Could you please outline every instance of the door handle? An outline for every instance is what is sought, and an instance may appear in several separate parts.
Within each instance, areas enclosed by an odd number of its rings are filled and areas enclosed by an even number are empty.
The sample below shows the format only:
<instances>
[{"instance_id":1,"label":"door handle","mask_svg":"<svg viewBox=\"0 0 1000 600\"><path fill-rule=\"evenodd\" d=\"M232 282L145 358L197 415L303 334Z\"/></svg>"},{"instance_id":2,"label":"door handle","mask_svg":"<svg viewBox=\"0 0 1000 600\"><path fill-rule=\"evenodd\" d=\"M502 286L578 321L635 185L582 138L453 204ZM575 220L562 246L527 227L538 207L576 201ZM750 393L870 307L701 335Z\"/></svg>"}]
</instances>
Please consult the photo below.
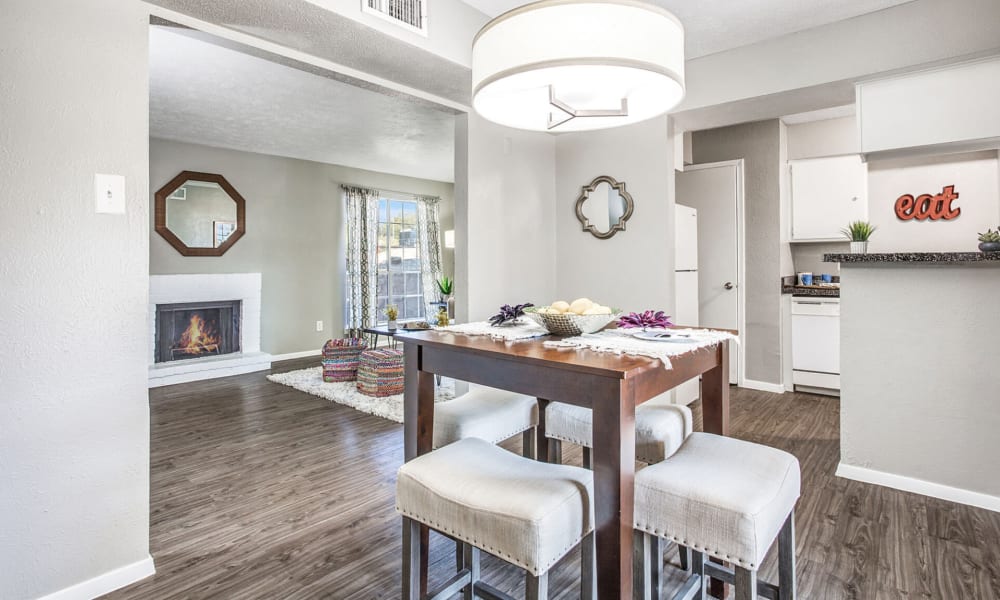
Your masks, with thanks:
<instances>
[{"instance_id":1,"label":"door handle","mask_svg":"<svg viewBox=\"0 0 1000 600\"><path fill-rule=\"evenodd\" d=\"M732 282L727 282L723 285L726 290L730 290L733 289L734 285Z\"/></svg>"}]
</instances>

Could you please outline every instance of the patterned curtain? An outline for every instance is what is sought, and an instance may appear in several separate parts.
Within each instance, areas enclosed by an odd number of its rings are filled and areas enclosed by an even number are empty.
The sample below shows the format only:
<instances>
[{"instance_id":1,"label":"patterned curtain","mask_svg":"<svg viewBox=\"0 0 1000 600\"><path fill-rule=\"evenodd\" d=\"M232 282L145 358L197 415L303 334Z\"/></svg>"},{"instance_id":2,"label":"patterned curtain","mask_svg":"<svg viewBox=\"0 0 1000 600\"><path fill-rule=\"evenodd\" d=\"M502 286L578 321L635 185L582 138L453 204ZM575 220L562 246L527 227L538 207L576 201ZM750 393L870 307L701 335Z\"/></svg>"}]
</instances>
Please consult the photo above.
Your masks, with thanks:
<instances>
[{"instance_id":1,"label":"patterned curtain","mask_svg":"<svg viewBox=\"0 0 1000 600\"><path fill-rule=\"evenodd\" d=\"M421 280L423 285L424 303L428 319L433 319L428 303L437 301L439 297L439 292L436 282L442 275L442 257L440 245L439 222L439 197L417 197L417 212L418 230L421 247Z\"/></svg>"},{"instance_id":2,"label":"patterned curtain","mask_svg":"<svg viewBox=\"0 0 1000 600\"><path fill-rule=\"evenodd\" d=\"M345 304L345 326L349 334L359 335L361 329L374 325L376 321L377 250L379 190L348 186L342 186L344 190L348 234L347 247L347 296Z\"/></svg>"}]
</instances>

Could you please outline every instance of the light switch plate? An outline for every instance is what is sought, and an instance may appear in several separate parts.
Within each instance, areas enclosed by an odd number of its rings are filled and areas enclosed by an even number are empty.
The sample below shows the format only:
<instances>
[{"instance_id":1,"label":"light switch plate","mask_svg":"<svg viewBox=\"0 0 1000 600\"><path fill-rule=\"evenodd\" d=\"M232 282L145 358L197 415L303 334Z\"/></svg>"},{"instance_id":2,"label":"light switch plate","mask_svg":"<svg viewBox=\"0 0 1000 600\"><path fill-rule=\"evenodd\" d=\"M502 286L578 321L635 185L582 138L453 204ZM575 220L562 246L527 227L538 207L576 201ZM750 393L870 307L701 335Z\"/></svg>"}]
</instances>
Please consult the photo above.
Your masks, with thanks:
<instances>
[{"instance_id":1,"label":"light switch plate","mask_svg":"<svg viewBox=\"0 0 1000 600\"><path fill-rule=\"evenodd\" d=\"M120 175L106 174L95 174L94 186L95 196L95 209L98 214L125 214L125 177Z\"/></svg>"},{"instance_id":2,"label":"light switch plate","mask_svg":"<svg viewBox=\"0 0 1000 600\"><path fill-rule=\"evenodd\" d=\"M316 323L316 331L318 332L322 332L324 328L324 325L322 320L317 320Z\"/></svg>"}]
</instances>

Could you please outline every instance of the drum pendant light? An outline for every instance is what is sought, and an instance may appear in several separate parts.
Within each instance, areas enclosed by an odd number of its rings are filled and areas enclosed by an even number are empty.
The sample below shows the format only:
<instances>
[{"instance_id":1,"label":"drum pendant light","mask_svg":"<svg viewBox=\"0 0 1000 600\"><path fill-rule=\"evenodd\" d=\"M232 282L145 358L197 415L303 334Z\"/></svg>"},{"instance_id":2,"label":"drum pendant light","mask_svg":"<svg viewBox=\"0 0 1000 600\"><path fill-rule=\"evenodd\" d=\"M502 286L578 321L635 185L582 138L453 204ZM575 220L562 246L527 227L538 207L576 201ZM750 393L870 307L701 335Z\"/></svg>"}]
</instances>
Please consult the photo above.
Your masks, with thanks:
<instances>
[{"instance_id":1,"label":"drum pendant light","mask_svg":"<svg viewBox=\"0 0 1000 600\"><path fill-rule=\"evenodd\" d=\"M486 24L474 39L472 61L473 107L484 118L513 128L542 131L565 132L608 128L639 122L664 113L679 104L684 95L684 30L677 18L661 7L636 0L543 0L506 12Z\"/></svg>"}]
</instances>

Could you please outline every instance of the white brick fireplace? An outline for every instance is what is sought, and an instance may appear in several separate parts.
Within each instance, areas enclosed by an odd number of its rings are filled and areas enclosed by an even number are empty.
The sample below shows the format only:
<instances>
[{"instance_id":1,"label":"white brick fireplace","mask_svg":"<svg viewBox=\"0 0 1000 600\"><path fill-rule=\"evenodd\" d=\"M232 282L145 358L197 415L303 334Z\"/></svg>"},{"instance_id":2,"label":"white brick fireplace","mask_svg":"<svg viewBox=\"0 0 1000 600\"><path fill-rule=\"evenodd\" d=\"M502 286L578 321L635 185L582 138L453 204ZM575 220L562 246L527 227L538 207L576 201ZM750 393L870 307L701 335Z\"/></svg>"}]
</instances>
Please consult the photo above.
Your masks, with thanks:
<instances>
[{"instance_id":1,"label":"white brick fireplace","mask_svg":"<svg viewBox=\"0 0 1000 600\"><path fill-rule=\"evenodd\" d=\"M149 387L153 387L233 375L269 369L271 365L271 355L260 351L261 289L261 273L256 273L224 274L150 275L150 291L148 316L150 345L149 356ZM210 356L156 363L156 305L201 302L211 302L225 300L241 300L240 352L218 356Z\"/></svg>"}]
</instances>

